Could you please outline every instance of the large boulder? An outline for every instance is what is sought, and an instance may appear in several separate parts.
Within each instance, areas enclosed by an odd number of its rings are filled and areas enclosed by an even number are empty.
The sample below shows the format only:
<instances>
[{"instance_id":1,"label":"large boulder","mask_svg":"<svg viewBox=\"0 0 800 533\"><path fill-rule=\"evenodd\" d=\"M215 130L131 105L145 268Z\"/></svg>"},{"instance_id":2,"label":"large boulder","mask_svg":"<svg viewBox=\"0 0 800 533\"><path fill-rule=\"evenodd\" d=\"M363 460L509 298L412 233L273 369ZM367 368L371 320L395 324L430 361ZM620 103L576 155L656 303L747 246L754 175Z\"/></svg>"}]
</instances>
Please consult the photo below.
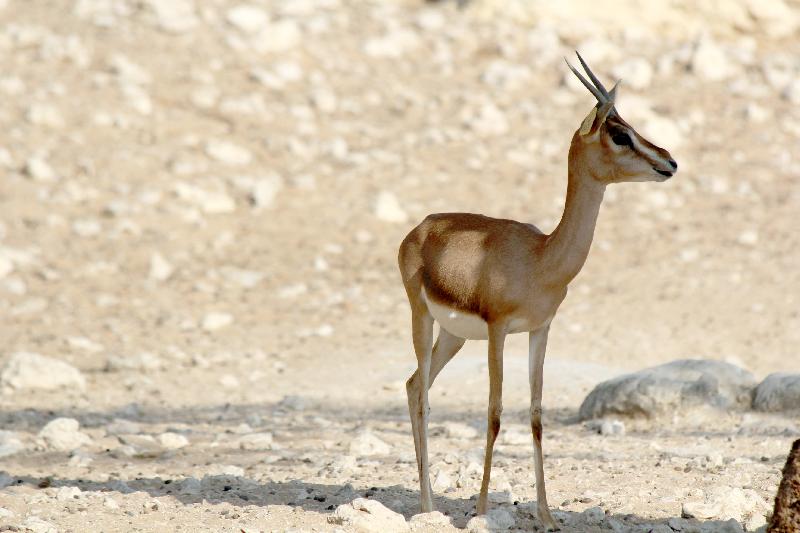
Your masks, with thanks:
<instances>
[{"instance_id":1,"label":"large boulder","mask_svg":"<svg viewBox=\"0 0 800 533\"><path fill-rule=\"evenodd\" d=\"M753 400L753 408L762 411L783 411L800 409L800 374L774 373L767 376L756 388Z\"/></svg>"},{"instance_id":2,"label":"large boulder","mask_svg":"<svg viewBox=\"0 0 800 533\"><path fill-rule=\"evenodd\" d=\"M752 374L736 366L719 361L707 360L678 360L672 362L614 378L598 384L582 403L579 413L581 420L587 420L611 415L655 417L660 415L680 413L699 408L714 408L719 409L746 408L750 406L756 381Z\"/></svg>"}]
</instances>

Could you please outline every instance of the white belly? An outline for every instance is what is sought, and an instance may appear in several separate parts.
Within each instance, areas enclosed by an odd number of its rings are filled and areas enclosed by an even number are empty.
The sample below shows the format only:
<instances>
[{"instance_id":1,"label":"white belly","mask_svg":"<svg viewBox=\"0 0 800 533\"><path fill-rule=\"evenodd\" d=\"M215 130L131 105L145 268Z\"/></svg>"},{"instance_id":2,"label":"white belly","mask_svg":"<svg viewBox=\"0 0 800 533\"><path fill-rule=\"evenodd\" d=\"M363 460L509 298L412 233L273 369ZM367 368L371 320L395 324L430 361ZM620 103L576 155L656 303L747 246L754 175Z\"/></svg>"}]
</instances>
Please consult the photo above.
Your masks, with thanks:
<instances>
[{"instance_id":1,"label":"white belly","mask_svg":"<svg viewBox=\"0 0 800 533\"><path fill-rule=\"evenodd\" d=\"M480 316L462 311L436 302L428 298L424 288L421 295L426 302L431 314L440 327L455 336L472 340L488 340L488 325ZM512 319L509 324L508 333L516 333L529 330L525 321L520 319Z\"/></svg>"}]
</instances>

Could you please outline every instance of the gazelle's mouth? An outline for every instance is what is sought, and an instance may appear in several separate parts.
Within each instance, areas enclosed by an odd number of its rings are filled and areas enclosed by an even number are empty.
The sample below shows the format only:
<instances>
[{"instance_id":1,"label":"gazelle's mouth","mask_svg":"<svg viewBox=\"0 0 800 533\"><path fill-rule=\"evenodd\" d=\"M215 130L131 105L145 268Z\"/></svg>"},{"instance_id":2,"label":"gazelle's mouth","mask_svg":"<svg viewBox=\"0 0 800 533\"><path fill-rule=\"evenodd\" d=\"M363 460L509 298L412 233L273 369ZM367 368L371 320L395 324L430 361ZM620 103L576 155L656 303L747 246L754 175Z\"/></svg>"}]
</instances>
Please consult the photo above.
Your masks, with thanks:
<instances>
[{"instance_id":1,"label":"gazelle's mouth","mask_svg":"<svg viewBox=\"0 0 800 533\"><path fill-rule=\"evenodd\" d=\"M670 171L661 170L654 167L653 166L653 170L662 175L668 177L668 178L673 176L674 172Z\"/></svg>"}]
</instances>

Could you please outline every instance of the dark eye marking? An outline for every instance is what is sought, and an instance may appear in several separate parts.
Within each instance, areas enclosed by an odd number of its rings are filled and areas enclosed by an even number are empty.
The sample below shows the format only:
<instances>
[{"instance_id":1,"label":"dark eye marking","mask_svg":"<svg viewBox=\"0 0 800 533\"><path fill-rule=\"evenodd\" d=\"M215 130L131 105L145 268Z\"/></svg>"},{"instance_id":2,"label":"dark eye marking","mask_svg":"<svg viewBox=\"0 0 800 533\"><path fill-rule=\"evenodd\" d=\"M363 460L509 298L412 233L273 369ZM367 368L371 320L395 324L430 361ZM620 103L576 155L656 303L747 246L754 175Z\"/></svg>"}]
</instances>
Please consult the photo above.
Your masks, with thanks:
<instances>
[{"instance_id":1,"label":"dark eye marking","mask_svg":"<svg viewBox=\"0 0 800 533\"><path fill-rule=\"evenodd\" d=\"M630 136L624 132L618 131L612 133L611 138L613 142L617 145L622 146L628 146L632 147L632 140Z\"/></svg>"}]
</instances>

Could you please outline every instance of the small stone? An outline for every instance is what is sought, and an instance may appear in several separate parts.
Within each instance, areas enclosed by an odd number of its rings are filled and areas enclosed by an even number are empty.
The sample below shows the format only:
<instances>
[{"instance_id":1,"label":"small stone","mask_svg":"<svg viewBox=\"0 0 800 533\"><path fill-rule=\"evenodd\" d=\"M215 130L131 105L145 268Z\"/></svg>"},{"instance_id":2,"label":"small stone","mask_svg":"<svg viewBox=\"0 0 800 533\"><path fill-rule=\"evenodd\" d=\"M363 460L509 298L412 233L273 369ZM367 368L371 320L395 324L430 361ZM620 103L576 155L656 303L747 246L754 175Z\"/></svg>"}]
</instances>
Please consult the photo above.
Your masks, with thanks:
<instances>
[{"instance_id":1,"label":"small stone","mask_svg":"<svg viewBox=\"0 0 800 533\"><path fill-rule=\"evenodd\" d=\"M234 389L239 388L241 384L239 379L235 376L228 374L224 374L226 375L221 376L219 380L220 385L224 388L229 389Z\"/></svg>"},{"instance_id":2,"label":"small stone","mask_svg":"<svg viewBox=\"0 0 800 533\"><path fill-rule=\"evenodd\" d=\"M221 476L244 477L244 469L238 466L234 465L229 465L215 464L208 467L207 475L212 476Z\"/></svg>"},{"instance_id":3,"label":"small stone","mask_svg":"<svg viewBox=\"0 0 800 533\"><path fill-rule=\"evenodd\" d=\"M234 212L236 208L236 202L225 191L221 190L212 191L203 189L199 187L185 183L178 183L175 187L176 192L180 198L197 206L208 214L221 214Z\"/></svg>"},{"instance_id":4,"label":"small stone","mask_svg":"<svg viewBox=\"0 0 800 533\"><path fill-rule=\"evenodd\" d=\"M337 109L337 99L335 94L331 91L327 89L316 89L311 94L311 101L318 110L324 113L334 113Z\"/></svg>"},{"instance_id":5,"label":"small stone","mask_svg":"<svg viewBox=\"0 0 800 533\"><path fill-rule=\"evenodd\" d=\"M451 487L452 485L452 481L449 475L441 470L435 475L432 487L434 491L438 492L442 492Z\"/></svg>"},{"instance_id":6,"label":"small stone","mask_svg":"<svg viewBox=\"0 0 800 533\"><path fill-rule=\"evenodd\" d=\"M38 435L48 449L60 451L71 451L82 446L91 444L91 439L85 434L79 431L80 425L77 420L70 418L56 418L45 425Z\"/></svg>"},{"instance_id":7,"label":"small stone","mask_svg":"<svg viewBox=\"0 0 800 533\"><path fill-rule=\"evenodd\" d=\"M357 434L350 443L349 448L349 452L354 455L359 456L387 455L391 453L391 446L379 438L370 431L365 430Z\"/></svg>"},{"instance_id":8,"label":"small stone","mask_svg":"<svg viewBox=\"0 0 800 533\"><path fill-rule=\"evenodd\" d=\"M58 528L51 523L44 520L36 516L31 516L26 519L22 525L25 531L32 533L58 533Z\"/></svg>"},{"instance_id":9,"label":"small stone","mask_svg":"<svg viewBox=\"0 0 800 533\"><path fill-rule=\"evenodd\" d=\"M115 54L111 59L110 63L111 71L115 74L126 84L145 85L151 83L151 76L149 72L123 55L119 54Z\"/></svg>"},{"instance_id":10,"label":"small stone","mask_svg":"<svg viewBox=\"0 0 800 533\"><path fill-rule=\"evenodd\" d=\"M141 352L132 356L110 355L107 360L105 368L109 371L153 371L162 369L164 365L163 359L150 352Z\"/></svg>"},{"instance_id":11,"label":"small stone","mask_svg":"<svg viewBox=\"0 0 800 533\"><path fill-rule=\"evenodd\" d=\"M105 497L103 500L103 505L105 508L114 510L119 508L119 504L113 498L109 497Z\"/></svg>"},{"instance_id":12,"label":"small stone","mask_svg":"<svg viewBox=\"0 0 800 533\"><path fill-rule=\"evenodd\" d=\"M58 108L51 104L43 103L37 103L31 105L26 113L26 117L29 122L35 125L45 126L54 129L58 129L64 127L64 120Z\"/></svg>"},{"instance_id":13,"label":"small stone","mask_svg":"<svg viewBox=\"0 0 800 533\"><path fill-rule=\"evenodd\" d=\"M278 193L283 187L283 180L280 175L274 174L255 179L253 183L250 195L253 205L257 208L263 208L270 207L274 202L274 200Z\"/></svg>"},{"instance_id":14,"label":"small stone","mask_svg":"<svg viewBox=\"0 0 800 533\"><path fill-rule=\"evenodd\" d=\"M64 486L58 488L56 492L56 499L60 501L69 501L80 498L82 495L82 491L77 487L70 487Z\"/></svg>"},{"instance_id":15,"label":"small stone","mask_svg":"<svg viewBox=\"0 0 800 533\"><path fill-rule=\"evenodd\" d=\"M261 32L252 37L251 42L254 49L260 53L277 53L286 52L294 48L300 44L302 40L302 33L298 24L295 20L285 19L268 24Z\"/></svg>"},{"instance_id":16,"label":"small stone","mask_svg":"<svg viewBox=\"0 0 800 533\"><path fill-rule=\"evenodd\" d=\"M202 328L207 331L215 331L228 326L234 322L234 318L230 313L216 312L210 312L204 316L202 323Z\"/></svg>"},{"instance_id":17,"label":"small stone","mask_svg":"<svg viewBox=\"0 0 800 533\"><path fill-rule=\"evenodd\" d=\"M515 521L513 515L504 509L491 509L484 515L473 517L466 525L467 531L471 533L482 533L508 530L514 527Z\"/></svg>"},{"instance_id":18,"label":"small stone","mask_svg":"<svg viewBox=\"0 0 800 533\"><path fill-rule=\"evenodd\" d=\"M408 216L401 206L395 195L388 191L382 191L377 198L375 206L375 215L380 220L392 223L404 223L408 220Z\"/></svg>"},{"instance_id":19,"label":"small stone","mask_svg":"<svg viewBox=\"0 0 800 533\"><path fill-rule=\"evenodd\" d=\"M0 255L0 279L2 279L9 275L14 269L14 264L12 260L4 255Z\"/></svg>"},{"instance_id":20,"label":"small stone","mask_svg":"<svg viewBox=\"0 0 800 533\"><path fill-rule=\"evenodd\" d=\"M451 519L439 511L434 511L430 512L417 514L411 517L410 522L411 529L414 531L441 531L445 529L449 529L453 527Z\"/></svg>"},{"instance_id":21,"label":"small stone","mask_svg":"<svg viewBox=\"0 0 800 533\"><path fill-rule=\"evenodd\" d=\"M740 234L737 240L741 244L748 246L752 246L758 243L758 232L754 230L746 230Z\"/></svg>"},{"instance_id":22,"label":"small stone","mask_svg":"<svg viewBox=\"0 0 800 533\"><path fill-rule=\"evenodd\" d=\"M169 279L174 272L174 268L159 252L155 252L151 255L150 264L149 277L154 280L159 281L165 281Z\"/></svg>"},{"instance_id":23,"label":"small stone","mask_svg":"<svg viewBox=\"0 0 800 533\"><path fill-rule=\"evenodd\" d=\"M418 47L420 43L420 39L416 33L408 30L399 29L395 29L380 37L370 39L365 43L363 48L365 53L369 56L377 58L399 58Z\"/></svg>"},{"instance_id":24,"label":"small stone","mask_svg":"<svg viewBox=\"0 0 800 533\"><path fill-rule=\"evenodd\" d=\"M509 129L509 122L504 112L491 102L483 105L473 114L467 118L467 123L469 127L479 135L483 137L490 137L503 135L507 133Z\"/></svg>"},{"instance_id":25,"label":"small stone","mask_svg":"<svg viewBox=\"0 0 800 533\"><path fill-rule=\"evenodd\" d=\"M604 420L600 427L600 435L625 435L625 425L622 421L614 419L615 420Z\"/></svg>"},{"instance_id":26,"label":"small stone","mask_svg":"<svg viewBox=\"0 0 800 533\"><path fill-rule=\"evenodd\" d=\"M25 164L24 171L28 176L37 181L50 182L56 180L58 176L49 164L43 159L36 157L30 157Z\"/></svg>"},{"instance_id":27,"label":"small stone","mask_svg":"<svg viewBox=\"0 0 800 533\"><path fill-rule=\"evenodd\" d=\"M25 446L19 436L16 432L0 430L0 458L12 455L24 450Z\"/></svg>"},{"instance_id":28,"label":"small stone","mask_svg":"<svg viewBox=\"0 0 800 533\"><path fill-rule=\"evenodd\" d=\"M1 507L0 508L0 518L10 518L14 516L14 513L8 509Z\"/></svg>"},{"instance_id":29,"label":"small stone","mask_svg":"<svg viewBox=\"0 0 800 533\"><path fill-rule=\"evenodd\" d=\"M180 434L172 432L166 432L158 435L158 441L164 449L173 450L182 448L189 445L189 440L184 436Z\"/></svg>"},{"instance_id":30,"label":"small stone","mask_svg":"<svg viewBox=\"0 0 800 533\"><path fill-rule=\"evenodd\" d=\"M724 51L710 36L706 35L700 39L696 46L691 62L691 67L693 71L707 80L712 81L719 81L727 78L732 75L731 62Z\"/></svg>"},{"instance_id":31,"label":"small stone","mask_svg":"<svg viewBox=\"0 0 800 533\"><path fill-rule=\"evenodd\" d=\"M230 9L226 13L226 21L239 30L248 34L254 34L264 29L269 22L269 16L263 9L251 4L242 4Z\"/></svg>"},{"instance_id":32,"label":"small stone","mask_svg":"<svg viewBox=\"0 0 800 533\"><path fill-rule=\"evenodd\" d=\"M348 526L353 530L360 533L401 533L409 530L409 526L402 515L393 511L377 501L363 498L358 498L347 504L340 505L328 519L331 524Z\"/></svg>"},{"instance_id":33,"label":"small stone","mask_svg":"<svg viewBox=\"0 0 800 533\"><path fill-rule=\"evenodd\" d=\"M193 0L172 0L168 1L158 0L150 0L149 4L155 11L158 21L159 28L168 33L178 34L187 32L197 26L198 21Z\"/></svg>"},{"instance_id":34,"label":"small stone","mask_svg":"<svg viewBox=\"0 0 800 533\"><path fill-rule=\"evenodd\" d=\"M18 390L31 389L49 390L62 389L75 389L79 391L84 391L86 387L86 380L79 370L66 362L33 353L23 352L17 352L10 357L0 373L0 386Z\"/></svg>"},{"instance_id":35,"label":"small stone","mask_svg":"<svg viewBox=\"0 0 800 533\"><path fill-rule=\"evenodd\" d=\"M241 436L236 441L237 446L242 450L261 451L271 450L273 446L273 437L272 433L266 432L260 433L253 433Z\"/></svg>"},{"instance_id":36,"label":"small stone","mask_svg":"<svg viewBox=\"0 0 800 533\"><path fill-rule=\"evenodd\" d=\"M252 153L247 149L231 142L220 140L211 140L206 143L205 151L208 156L217 161L230 166L241 166L249 164L252 160Z\"/></svg>"},{"instance_id":37,"label":"small stone","mask_svg":"<svg viewBox=\"0 0 800 533\"><path fill-rule=\"evenodd\" d=\"M587 523L591 525L600 525L605 519L605 513L602 508L598 507L591 507L582 512L582 517Z\"/></svg>"}]
</instances>

